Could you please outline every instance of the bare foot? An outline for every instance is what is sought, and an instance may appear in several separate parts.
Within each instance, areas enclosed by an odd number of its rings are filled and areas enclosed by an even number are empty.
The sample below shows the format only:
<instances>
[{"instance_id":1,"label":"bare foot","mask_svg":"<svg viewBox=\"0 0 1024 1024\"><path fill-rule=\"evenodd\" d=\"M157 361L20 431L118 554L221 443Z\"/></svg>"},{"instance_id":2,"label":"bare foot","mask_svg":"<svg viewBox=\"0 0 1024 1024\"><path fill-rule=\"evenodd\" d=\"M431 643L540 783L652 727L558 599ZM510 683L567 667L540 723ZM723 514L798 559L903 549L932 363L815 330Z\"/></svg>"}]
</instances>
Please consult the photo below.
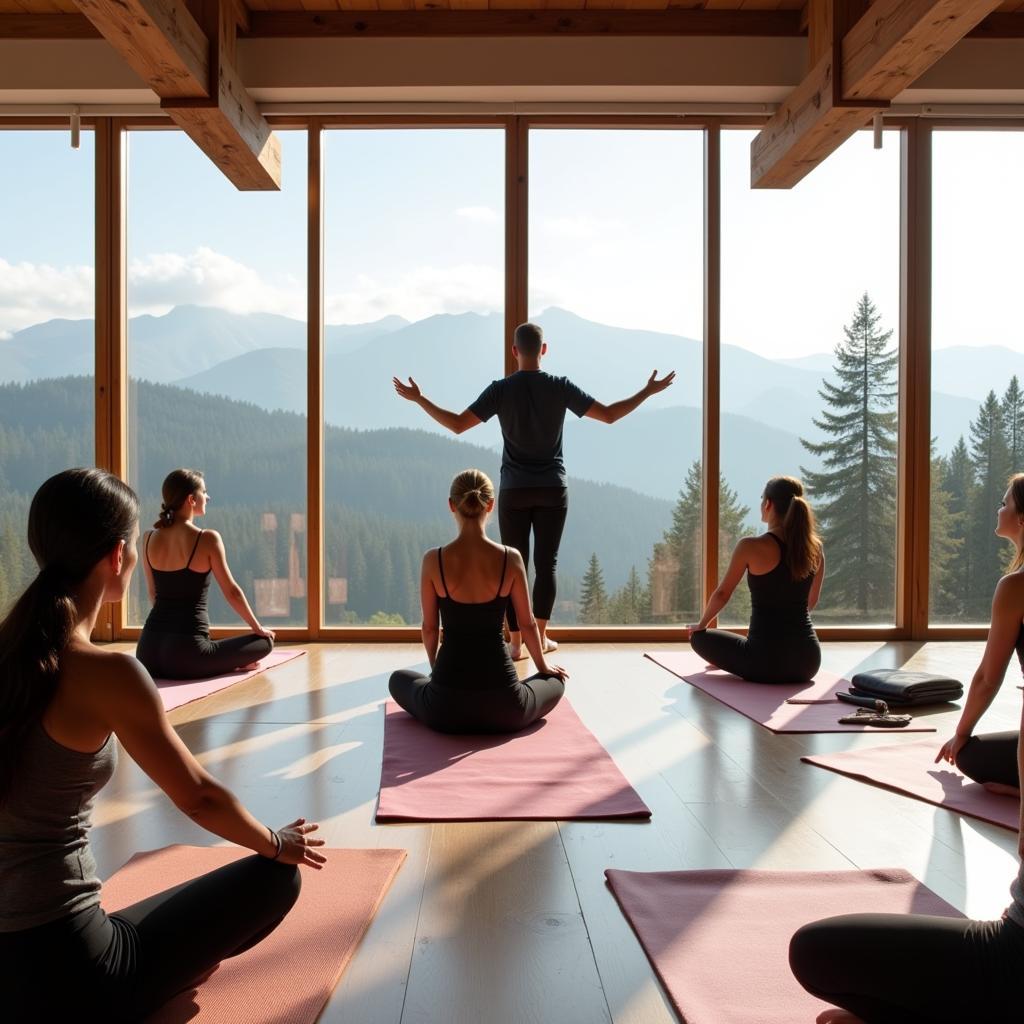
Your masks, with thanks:
<instances>
[{"instance_id":1,"label":"bare foot","mask_svg":"<svg viewBox=\"0 0 1024 1024\"><path fill-rule=\"evenodd\" d=\"M863 1020L850 1012L839 1008L828 1008L816 1017L816 1024L864 1024Z\"/></svg>"},{"instance_id":2,"label":"bare foot","mask_svg":"<svg viewBox=\"0 0 1024 1024\"><path fill-rule=\"evenodd\" d=\"M986 782L983 785L986 790L994 794L1020 798L1021 794L1019 788L1006 784L995 782Z\"/></svg>"},{"instance_id":3,"label":"bare foot","mask_svg":"<svg viewBox=\"0 0 1024 1024\"><path fill-rule=\"evenodd\" d=\"M546 636L542 638L542 648L544 653L550 653L558 649L558 643L549 637Z\"/></svg>"},{"instance_id":4,"label":"bare foot","mask_svg":"<svg viewBox=\"0 0 1024 1024\"><path fill-rule=\"evenodd\" d=\"M240 671L249 671L257 669L260 665L260 661L255 661L247 665L241 667Z\"/></svg>"},{"instance_id":5,"label":"bare foot","mask_svg":"<svg viewBox=\"0 0 1024 1024\"><path fill-rule=\"evenodd\" d=\"M508 646L511 659L515 662L519 662L526 661L529 656L527 652L523 650L521 646L509 644Z\"/></svg>"}]
</instances>

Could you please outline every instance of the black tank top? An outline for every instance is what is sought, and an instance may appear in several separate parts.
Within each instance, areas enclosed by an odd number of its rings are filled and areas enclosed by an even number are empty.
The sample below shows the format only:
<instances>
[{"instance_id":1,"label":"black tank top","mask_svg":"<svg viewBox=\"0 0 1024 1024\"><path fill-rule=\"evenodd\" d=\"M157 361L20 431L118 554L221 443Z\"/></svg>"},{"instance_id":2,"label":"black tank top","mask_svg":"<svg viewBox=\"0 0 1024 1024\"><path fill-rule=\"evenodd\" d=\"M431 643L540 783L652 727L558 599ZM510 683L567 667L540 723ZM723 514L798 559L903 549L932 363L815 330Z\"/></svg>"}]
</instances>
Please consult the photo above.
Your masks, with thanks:
<instances>
[{"instance_id":1,"label":"black tank top","mask_svg":"<svg viewBox=\"0 0 1024 1024\"><path fill-rule=\"evenodd\" d=\"M501 595L507 566L508 550L506 546L501 575L495 598L486 602L465 603L451 598L444 575L442 549L438 549L439 570L444 593L438 600L443 633L443 642L438 652L431 678L435 685L446 688L475 690L514 686L519 680L504 640L503 628L509 597Z\"/></svg>"},{"instance_id":2,"label":"black tank top","mask_svg":"<svg viewBox=\"0 0 1024 1024\"><path fill-rule=\"evenodd\" d=\"M148 549L151 533L146 535L145 556L154 580L155 601L144 627L162 632L195 635L208 635L209 629L207 598L210 581L210 570L199 572L191 569L190 565L204 531L200 530L185 568L171 571L157 570L149 560Z\"/></svg>"},{"instance_id":3,"label":"black tank top","mask_svg":"<svg viewBox=\"0 0 1024 1024\"><path fill-rule=\"evenodd\" d=\"M780 560L776 567L767 573L759 574L747 573L752 608L748 638L752 640L777 636L781 634L791 637L815 636L808 609L808 599L814 579L813 573L800 580L793 580L786 562L786 544L773 533L768 533L780 548Z\"/></svg>"}]
</instances>

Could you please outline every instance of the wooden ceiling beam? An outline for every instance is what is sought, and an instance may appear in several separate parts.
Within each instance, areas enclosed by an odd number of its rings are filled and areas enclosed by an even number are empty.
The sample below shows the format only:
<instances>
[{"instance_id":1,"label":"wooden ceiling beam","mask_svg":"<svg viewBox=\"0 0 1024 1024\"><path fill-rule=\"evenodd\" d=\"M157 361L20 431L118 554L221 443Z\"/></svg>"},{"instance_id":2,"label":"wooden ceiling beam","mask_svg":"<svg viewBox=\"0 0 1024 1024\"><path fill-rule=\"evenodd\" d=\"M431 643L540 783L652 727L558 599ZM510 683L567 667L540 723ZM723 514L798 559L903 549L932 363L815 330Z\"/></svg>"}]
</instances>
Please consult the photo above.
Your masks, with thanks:
<instances>
[{"instance_id":1,"label":"wooden ceiling beam","mask_svg":"<svg viewBox=\"0 0 1024 1024\"><path fill-rule=\"evenodd\" d=\"M670 8L649 10L602 9L594 10L493 9L380 11L251 11L248 38L411 37L518 36L622 36L645 35L790 37L800 35L799 10L715 10Z\"/></svg>"},{"instance_id":2,"label":"wooden ceiling beam","mask_svg":"<svg viewBox=\"0 0 1024 1024\"><path fill-rule=\"evenodd\" d=\"M182 0L74 0L84 14L134 70L160 97L162 107L240 190L279 190L281 177L280 144L244 86L235 67L235 42L238 23L245 20L235 0L194 0L191 11Z\"/></svg>"},{"instance_id":3,"label":"wooden ceiling beam","mask_svg":"<svg viewBox=\"0 0 1024 1024\"><path fill-rule=\"evenodd\" d=\"M835 0L832 7L833 42L751 143L751 186L757 188L791 188L923 73L998 6L1001 0L877 0L845 30L844 17L851 9L847 0ZM816 17L816 7L809 7L809 17Z\"/></svg>"},{"instance_id":4,"label":"wooden ceiling beam","mask_svg":"<svg viewBox=\"0 0 1024 1024\"><path fill-rule=\"evenodd\" d=\"M803 11L739 11L667 9L663 10L523 10L449 10L340 12L296 12L250 11L236 0L239 17L239 36L263 38L526 36L564 35L568 36L701 35L769 37L793 37L808 34L808 6L822 0L809 0ZM24 14L0 14L0 39L95 39L103 36L82 14ZM967 38L1024 39L1024 13L993 12L968 33Z\"/></svg>"}]
</instances>

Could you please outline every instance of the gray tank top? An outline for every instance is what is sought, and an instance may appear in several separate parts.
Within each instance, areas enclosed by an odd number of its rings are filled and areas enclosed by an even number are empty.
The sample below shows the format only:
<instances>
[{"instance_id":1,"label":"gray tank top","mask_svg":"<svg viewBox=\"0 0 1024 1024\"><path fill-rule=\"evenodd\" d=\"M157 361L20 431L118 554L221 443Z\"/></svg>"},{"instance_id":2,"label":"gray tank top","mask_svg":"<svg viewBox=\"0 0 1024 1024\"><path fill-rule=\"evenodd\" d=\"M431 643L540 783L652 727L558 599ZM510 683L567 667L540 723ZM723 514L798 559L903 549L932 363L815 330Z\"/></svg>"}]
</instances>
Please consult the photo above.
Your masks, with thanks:
<instances>
[{"instance_id":1,"label":"gray tank top","mask_svg":"<svg viewBox=\"0 0 1024 1024\"><path fill-rule=\"evenodd\" d=\"M100 903L100 884L88 839L94 797L112 776L117 760L117 745L112 733L95 753L78 752L57 743L38 722L30 731L17 772L16 781L7 801L0 806L0 932L13 932L38 926Z\"/></svg>"}]
</instances>

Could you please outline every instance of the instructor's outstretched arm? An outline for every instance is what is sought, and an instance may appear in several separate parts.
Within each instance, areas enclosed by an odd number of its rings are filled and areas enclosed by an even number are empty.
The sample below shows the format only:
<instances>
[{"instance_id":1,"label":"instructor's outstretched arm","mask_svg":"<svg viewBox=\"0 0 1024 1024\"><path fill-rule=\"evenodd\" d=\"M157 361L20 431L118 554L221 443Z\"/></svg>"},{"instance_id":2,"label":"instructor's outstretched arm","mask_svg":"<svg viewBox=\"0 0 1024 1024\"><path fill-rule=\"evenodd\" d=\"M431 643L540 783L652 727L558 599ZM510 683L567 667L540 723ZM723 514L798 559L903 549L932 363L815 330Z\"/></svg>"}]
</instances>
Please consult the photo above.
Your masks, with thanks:
<instances>
[{"instance_id":1,"label":"instructor's outstretched arm","mask_svg":"<svg viewBox=\"0 0 1024 1024\"><path fill-rule=\"evenodd\" d=\"M627 398L608 405L594 401L585 415L598 421L610 424L615 422L632 412L648 398L668 388L674 381L675 371L671 371L662 378L657 379L657 369L651 375L646 385L635 394Z\"/></svg>"},{"instance_id":2,"label":"instructor's outstretched arm","mask_svg":"<svg viewBox=\"0 0 1024 1024\"><path fill-rule=\"evenodd\" d=\"M441 425L455 434L459 434L481 423L481 419L468 409L459 414L442 408L429 401L422 393L414 379L410 377L407 384L395 376L393 382L395 390L401 397L413 402L418 405L432 418Z\"/></svg>"}]
</instances>

